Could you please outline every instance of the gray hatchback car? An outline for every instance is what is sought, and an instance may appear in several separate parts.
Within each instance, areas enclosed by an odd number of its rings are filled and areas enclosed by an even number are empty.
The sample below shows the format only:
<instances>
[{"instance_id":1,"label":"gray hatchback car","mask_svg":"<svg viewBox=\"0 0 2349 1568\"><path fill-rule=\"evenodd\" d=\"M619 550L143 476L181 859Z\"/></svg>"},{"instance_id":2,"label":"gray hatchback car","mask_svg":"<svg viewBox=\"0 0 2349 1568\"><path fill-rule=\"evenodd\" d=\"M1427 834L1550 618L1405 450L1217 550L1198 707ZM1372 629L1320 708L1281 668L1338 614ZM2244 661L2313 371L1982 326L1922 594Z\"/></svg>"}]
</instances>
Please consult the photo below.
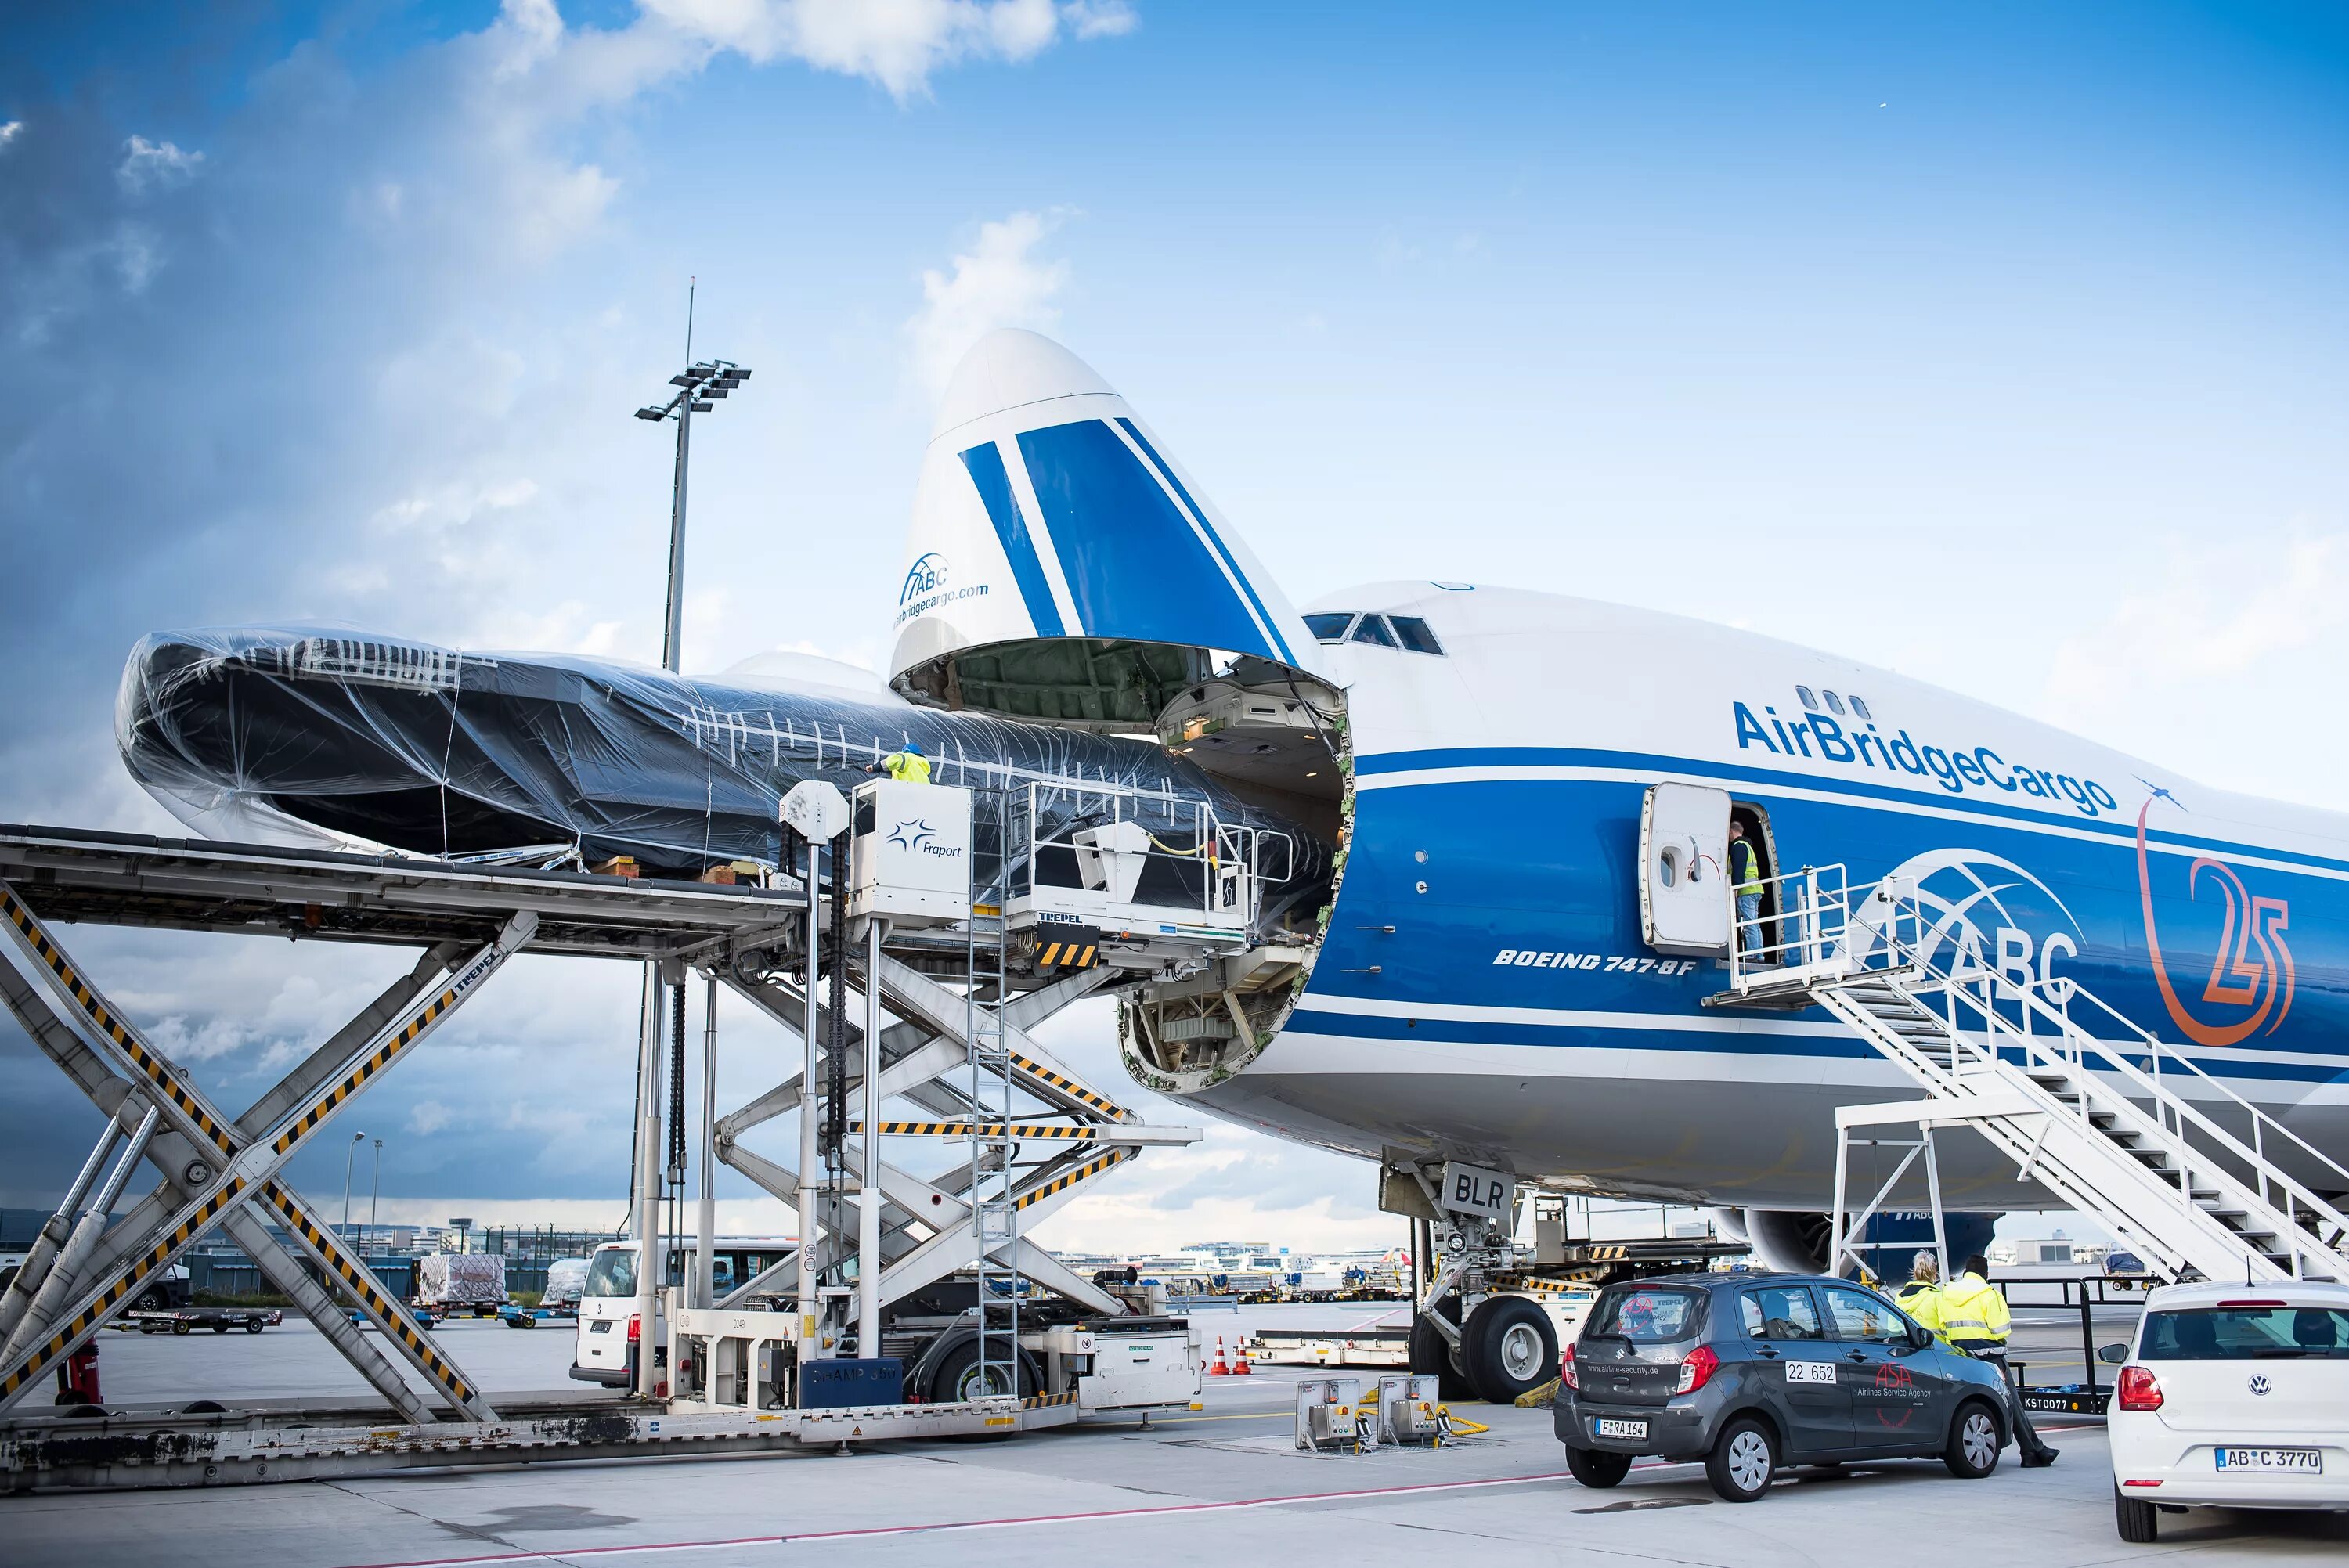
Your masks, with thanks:
<instances>
[{"instance_id":1,"label":"gray hatchback car","mask_svg":"<svg viewBox=\"0 0 2349 1568\"><path fill-rule=\"evenodd\" d=\"M1594 1303L1577 1341L1564 1351L1553 1419L1572 1474L1587 1487L1614 1487L1640 1455L1704 1463L1713 1488L1726 1501L1758 1501L1780 1468L1908 1457L1941 1459L1954 1475L1973 1480L1992 1473L2009 1433L1999 1370L1941 1344L1883 1296L1846 1280L1781 1274L1670 1275L1609 1286Z\"/></svg>"}]
</instances>

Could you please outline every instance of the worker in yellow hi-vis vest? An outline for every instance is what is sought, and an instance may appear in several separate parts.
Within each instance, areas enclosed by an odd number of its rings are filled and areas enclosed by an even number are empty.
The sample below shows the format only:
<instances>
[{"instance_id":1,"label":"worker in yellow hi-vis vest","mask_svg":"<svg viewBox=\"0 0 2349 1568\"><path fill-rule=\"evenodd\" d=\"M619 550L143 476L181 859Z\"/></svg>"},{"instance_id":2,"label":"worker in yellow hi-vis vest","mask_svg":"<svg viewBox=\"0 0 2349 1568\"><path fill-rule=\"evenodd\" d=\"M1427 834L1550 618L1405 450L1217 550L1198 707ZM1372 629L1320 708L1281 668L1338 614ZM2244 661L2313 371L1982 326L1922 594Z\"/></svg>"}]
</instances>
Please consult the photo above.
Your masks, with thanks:
<instances>
[{"instance_id":1,"label":"worker in yellow hi-vis vest","mask_svg":"<svg viewBox=\"0 0 2349 1568\"><path fill-rule=\"evenodd\" d=\"M2038 1438L2008 1371L2007 1347L2012 1316L2002 1294L1985 1278L1989 1265L1984 1255L1969 1256L1959 1274L1940 1290L1940 1332L1954 1347L1999 1368L2013 1431L2021 1449L2023 1469L2053 1465L2059 1452Z\"/></svg>"},{"instance_id":2,"label":"worker in yellow hi-vis vest","mask_svg":"<svg viewBox=\"0 0 2349 1568\"><path fill-rule=\"evenodd\" d=\"M1728 827L1729 875L1735 901L1737 922L1737 943L1740 952L1751 955L1764 945L1760 918L1763 882L1758 854L1753 843L1746 839L1743 824L1733 817Z\"/></svg>"},{"instance_id":3,"label":"worker in yellow hi-vis vest","mask_svg":"<svg viewBox=\"0 0 2349 1568\"><path fill-rule=\"evenodd\" d=\"M908 739L900 749L884 757L864 769L867 773L885 775L895 780L928 784L931 780L931 764L917 744Z\"/></svg>"}]
</instances>

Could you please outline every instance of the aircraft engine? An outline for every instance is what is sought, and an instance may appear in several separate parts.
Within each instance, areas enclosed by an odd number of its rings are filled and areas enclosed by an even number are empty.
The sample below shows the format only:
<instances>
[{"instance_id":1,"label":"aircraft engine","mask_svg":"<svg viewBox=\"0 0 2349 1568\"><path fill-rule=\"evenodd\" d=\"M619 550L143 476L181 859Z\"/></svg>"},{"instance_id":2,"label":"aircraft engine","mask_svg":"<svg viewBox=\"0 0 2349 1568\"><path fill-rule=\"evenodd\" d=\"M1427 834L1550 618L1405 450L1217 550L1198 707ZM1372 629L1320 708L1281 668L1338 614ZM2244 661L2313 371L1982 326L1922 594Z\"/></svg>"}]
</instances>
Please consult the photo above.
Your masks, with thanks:
<instances>
[{"instance_id":1,"label":"aircraft engine","mask_svg":"<svg viewBox=\"0 0 2349 1568\"><path fill-rule=\"evenodd\" d=\"M1823 1212L1749 1209L1743 1211L1743 1227L1760 1261L1772 1270L1805 1274L1826 1273L1832 1232L1827 1215Z\"/></svg>"}]
</instances>

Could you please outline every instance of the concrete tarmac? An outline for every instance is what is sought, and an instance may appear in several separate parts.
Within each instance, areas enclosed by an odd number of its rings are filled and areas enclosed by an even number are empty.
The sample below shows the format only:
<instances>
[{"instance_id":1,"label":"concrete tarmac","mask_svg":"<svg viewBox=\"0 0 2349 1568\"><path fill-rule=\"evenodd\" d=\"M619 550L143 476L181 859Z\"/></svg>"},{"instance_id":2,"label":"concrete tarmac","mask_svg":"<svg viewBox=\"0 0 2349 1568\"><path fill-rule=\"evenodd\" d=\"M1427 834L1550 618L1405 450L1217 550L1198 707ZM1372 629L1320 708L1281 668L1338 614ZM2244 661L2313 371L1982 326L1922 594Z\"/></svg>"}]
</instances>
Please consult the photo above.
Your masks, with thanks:
<instances>
[{"instance_id":1,"label":"concrete tarmac","mask_svg":"<svg viewBox=\"0 0 2349 1568\"><path fill-rule=\"evenodd\" d=\"M1502 1564L1620 1561L1763 1565L1964 1554L1975 1561L2079 1565L2175 1554L2215 1562L2340 1563L2349 1549L2349 1518L2237 1512L2165 1516L2157 1547L2125 1546L2114 1532L2108 1461L2100 1427L2049 1430L2064 1457L2052 1470L2022 1472L2006 1458L1989 1480L1961 1482L1933 1460L1790 1474L1758 1505L1719 1503L1695 1467L1645 1463L1619 1489L1588 1491L1567 1477L1547 1410L1459 1407L1492 1429L1446 1450L1314 1457L1293 1447L1294 1370L1210 1379L1205 1411L1172 1419L1102 1421L1020 1438L883 1445L845 1457L827 1453L423 1472L377 1480L230 1489L0 1499L0 1557L14 1568L169 1563L174 1568L280 1568L564 1563L874 1563L1119 1562L1427 1561ZM218 1377L263 1354L286 1390L341 1364L307 1328L290 1326L265 1335L107 1340L109 1403L221 1393ZM448 1347L492 1389L563 1388L570 1333L458 1324L446 1332ZM1254 1321L1337 1327L1374 1315L1373 1307L1278 1309Z\"/></svg>"}]
</instances>

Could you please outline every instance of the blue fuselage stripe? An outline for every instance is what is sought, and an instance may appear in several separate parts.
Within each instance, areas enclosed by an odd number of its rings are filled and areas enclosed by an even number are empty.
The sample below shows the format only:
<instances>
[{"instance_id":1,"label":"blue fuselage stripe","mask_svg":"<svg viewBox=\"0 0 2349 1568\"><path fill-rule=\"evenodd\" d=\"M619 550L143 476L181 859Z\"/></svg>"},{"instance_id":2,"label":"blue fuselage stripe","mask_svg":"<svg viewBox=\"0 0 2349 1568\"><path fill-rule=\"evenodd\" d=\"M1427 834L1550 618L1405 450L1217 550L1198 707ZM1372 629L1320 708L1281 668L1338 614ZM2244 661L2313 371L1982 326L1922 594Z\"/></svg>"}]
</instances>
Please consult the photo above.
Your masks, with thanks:
<instances>
[{"instance_id":1,"label":"blue fuselage stripe","mask_svg":"<svg viewBox=\"0 0 2349 1568\"><path fill-rule=\"evenodd\" d=\"M1064 634L1063 623L1012 490L1000 450L990 441L960 452L960 459L973 480L1008 561L1028 614L1039 636L1056 638Z\"/></svg>"}]
</instances>

